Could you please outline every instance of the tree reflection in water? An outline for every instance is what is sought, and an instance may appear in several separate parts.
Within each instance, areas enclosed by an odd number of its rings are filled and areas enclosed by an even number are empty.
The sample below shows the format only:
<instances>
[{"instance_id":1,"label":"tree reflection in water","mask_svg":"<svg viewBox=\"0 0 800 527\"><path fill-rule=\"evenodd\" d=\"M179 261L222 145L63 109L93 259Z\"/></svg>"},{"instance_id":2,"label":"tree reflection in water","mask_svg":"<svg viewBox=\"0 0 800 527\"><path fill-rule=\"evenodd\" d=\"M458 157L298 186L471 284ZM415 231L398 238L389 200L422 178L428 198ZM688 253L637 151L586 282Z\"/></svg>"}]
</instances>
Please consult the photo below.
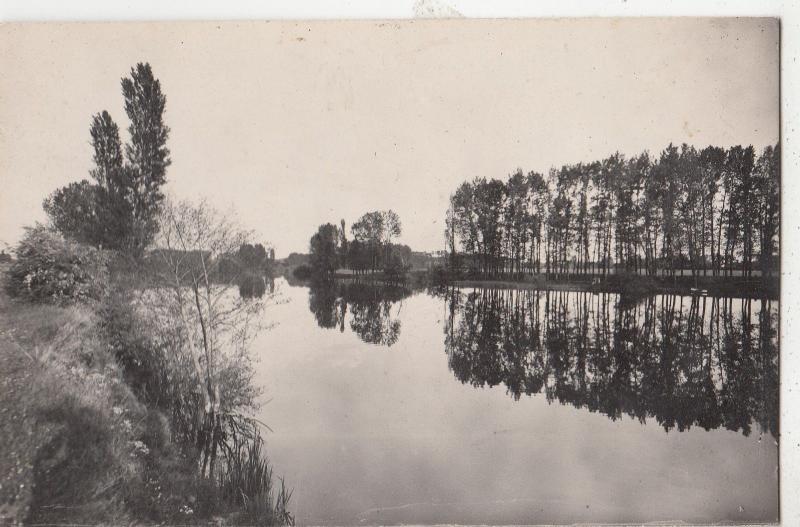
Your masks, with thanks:
<instances>
[{"instance_id":1,"label":"tree reflection in water","mask_svg":"<svg viewBox=\"0 0 800 527\"><path fill-rule=\"evenodd\" d=\"M275 289L275 282L273 277L255 274L246 274L238 278L237 284L239 289L239 293L242 298L262 298L268 291L271 295Z\"/></svg>"},{"instance_id":2,"label":"tree reflection in water","mask_svg":"<svg viewBox=\"0 0 800 527\"><path fill-rule=\"evenodd\" d=\"M646 418L653 418L666 430L686 430L695 424L707 430L722 427L749 435L754 424L778 438L778 347L777 342L778 302L763 300L658 295L635 302L621 302L618 295L583 292L531 291L480 289L467 293L454 289L443 292L449 311L445 326L445 347L451 372L462 382L478 387L504 384L513 398L544 392L546 399L604 414L615 420L626 414L644 423Z\"/></svg>"},{"instance_id":3,"label":"tree reflection in water","mask_svg":"<svg viewBox=\"0 0 800 527\"><path fill-rule=\"evenodd\" d=\"M410 290L401 286L387 286L374 283L351 281L338 281L325 283L315 283L311 285L309 297L309 309L314 315L319 326L325 328L337 328L343 333L349 309L349 328L366 343L389 346L397 342L400 334L401 322L397 317L400 306L396 304L411 294Z\"/></svg>"}]
</instances>

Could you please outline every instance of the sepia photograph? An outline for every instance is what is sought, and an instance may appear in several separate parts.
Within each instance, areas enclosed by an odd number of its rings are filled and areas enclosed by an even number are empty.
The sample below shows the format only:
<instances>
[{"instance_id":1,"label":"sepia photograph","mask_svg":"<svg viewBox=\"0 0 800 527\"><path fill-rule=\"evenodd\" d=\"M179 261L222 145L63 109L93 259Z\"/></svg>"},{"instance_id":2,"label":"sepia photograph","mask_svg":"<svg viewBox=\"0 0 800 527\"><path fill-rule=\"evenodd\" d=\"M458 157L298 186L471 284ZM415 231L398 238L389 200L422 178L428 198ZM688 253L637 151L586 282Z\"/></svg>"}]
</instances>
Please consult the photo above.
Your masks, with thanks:
<instances>
[{"instance_id":1,"label":"sepia photograph","mask_svg":"<svg viewBox=\"0 0 800 527\"><path fill-rule=\"evenodd\" d=\"M216 525L365 526L390 525L761 525L781 522L781 22L771 17L516 18L512 19L115 22L5 22L0 28L0 525Z\"/></svg>"}]
</instances>

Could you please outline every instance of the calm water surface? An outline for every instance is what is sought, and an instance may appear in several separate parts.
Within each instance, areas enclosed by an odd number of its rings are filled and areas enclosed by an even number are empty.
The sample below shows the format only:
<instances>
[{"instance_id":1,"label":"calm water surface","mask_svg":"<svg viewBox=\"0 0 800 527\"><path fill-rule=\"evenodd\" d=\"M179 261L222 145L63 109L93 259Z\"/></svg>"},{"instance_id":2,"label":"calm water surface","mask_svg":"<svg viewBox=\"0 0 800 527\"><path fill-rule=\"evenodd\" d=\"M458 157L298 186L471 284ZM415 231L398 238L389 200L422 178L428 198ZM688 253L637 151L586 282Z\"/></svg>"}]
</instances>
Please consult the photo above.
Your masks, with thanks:
<instances>
[{"instance_id":1,"label":"calm water surface","mask_svg":"<svg viewBox=\"0 0 800 527\"><path fill-rule=\"evenodd\" d=\"M775 521L778 517L777 401L778 397L777 301L657 296L632 304L609 294L467 289L428 293L346 284L324 290L290 286L281 278L276 286L285 302L265 310L267 321L278 325L261 334L254 347L260 359L256 376L268 401L259 416L275 431L267 434L267 448L276 470L294 487L293 508L300 525L429 523L520 524L678 520L689 522Z\"/></svg>"}]
</instances>

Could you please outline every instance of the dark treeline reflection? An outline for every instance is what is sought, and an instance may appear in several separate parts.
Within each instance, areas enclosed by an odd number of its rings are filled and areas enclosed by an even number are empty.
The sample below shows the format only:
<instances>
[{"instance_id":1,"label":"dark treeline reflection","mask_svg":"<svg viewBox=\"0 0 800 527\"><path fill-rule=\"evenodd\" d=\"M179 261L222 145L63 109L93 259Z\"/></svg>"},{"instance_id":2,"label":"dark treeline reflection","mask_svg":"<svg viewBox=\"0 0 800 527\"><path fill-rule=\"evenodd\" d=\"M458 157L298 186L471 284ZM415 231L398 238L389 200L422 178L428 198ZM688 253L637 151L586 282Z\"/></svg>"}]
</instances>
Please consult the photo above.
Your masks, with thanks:
<instances>
[{"instance_id":1,"label":"dark treeline reflection","mask_svg":"<svg viewBox=\"0 0 800 527\"><path fill-rule=\"evenodd\" d=\"M242 298L262 298L268 291L271 295L275 289L274 277L254 274L246 274L238 278L237 284L239 289L239 293Z\"/></svg>"},{"instance_id":2,"label":"dark treeline reflection","mask_svg":"<svg viewBox=\"0 0 800 527\"><path fill-rule=\"evenodd\" d=\"M452 289L445 293L449 316L445 322L445 345L450 368L460 381L477 387L504 384L514 399L543 392L548 402L557 401L604 414L615 420L625 414L643 421L653 417L665 430L685 430L696 424L707 430L722 427L749 435L754 424L778 438L778 305L775 301L665 295L655 296L633 303L621 302L617 295L582 292L496 290L484 289L467 293Z\"/></svg>"},{"instance_id":3,"label":"dark treeline reflection","mask_svg":"<svg viewBox=\"0 0 800 527\"><path fill-rule=\"evenodd\" d=\"M400 336L401 323L398 317L399 302L411 294L410 290L401 286L389 286L372 283L336 281L312 284L309 295L309 309L314 315L319 326L325 328L335 328L344 333L346 323L365 343L392 346Z\"/></svg>"}]
</instances>

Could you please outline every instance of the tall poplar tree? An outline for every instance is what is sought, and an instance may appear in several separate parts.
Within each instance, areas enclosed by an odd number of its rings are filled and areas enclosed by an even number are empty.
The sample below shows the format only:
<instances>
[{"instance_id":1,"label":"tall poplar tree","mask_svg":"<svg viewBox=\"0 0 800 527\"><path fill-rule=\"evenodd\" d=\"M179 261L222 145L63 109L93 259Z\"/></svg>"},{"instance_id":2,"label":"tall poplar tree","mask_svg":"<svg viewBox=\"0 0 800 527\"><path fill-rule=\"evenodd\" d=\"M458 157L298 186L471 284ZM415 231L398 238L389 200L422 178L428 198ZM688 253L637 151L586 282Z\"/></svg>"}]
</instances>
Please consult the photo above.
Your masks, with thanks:
<instances>
[{"instance_id":1,"label":"tall poplar tree","mask_svg":"<svg viewBox=\"0 0 800 527\"><path fill-rule=\"evenodd\" d=\"M166 145L170 130L164 123L163 118L166 102L159 80L155 78L148 63L138 63L131 71L130 77L121 79L125 110L130 120L129 131L130 141L125 148L125 154L128 164L126 181L132 208L132 229L130 243L130 251L136 256L152 241L157 229L156 215L159 207L164 198L161 188L166 181L166 169L171 164L170 153Z\"/></svg>"},{"instance_id":2,"label":"tall poplar tree","mask_svg":"<svg viewBox=\"0 0 800 527\"><path fill-rule=\"evenodd\" d=\"M154 78L150 65L146 63L138 63L131 71L131 76L121 80L125 111L130 120L129 130L130 142L123 148L119 134L119 128L106 110L93 116L90 130L94 167L89 171L94 183L86 180L58 189L47 198L43 205L54 226L66 236L82 242L108 249L114 249L135 257L141 256L157 232L157 217L160 205L164 198L161 188L166 180L166 170L171 162L166 144L170 131L163 121L166 100L158 80Z\"/></svg>"}]
</instances>

